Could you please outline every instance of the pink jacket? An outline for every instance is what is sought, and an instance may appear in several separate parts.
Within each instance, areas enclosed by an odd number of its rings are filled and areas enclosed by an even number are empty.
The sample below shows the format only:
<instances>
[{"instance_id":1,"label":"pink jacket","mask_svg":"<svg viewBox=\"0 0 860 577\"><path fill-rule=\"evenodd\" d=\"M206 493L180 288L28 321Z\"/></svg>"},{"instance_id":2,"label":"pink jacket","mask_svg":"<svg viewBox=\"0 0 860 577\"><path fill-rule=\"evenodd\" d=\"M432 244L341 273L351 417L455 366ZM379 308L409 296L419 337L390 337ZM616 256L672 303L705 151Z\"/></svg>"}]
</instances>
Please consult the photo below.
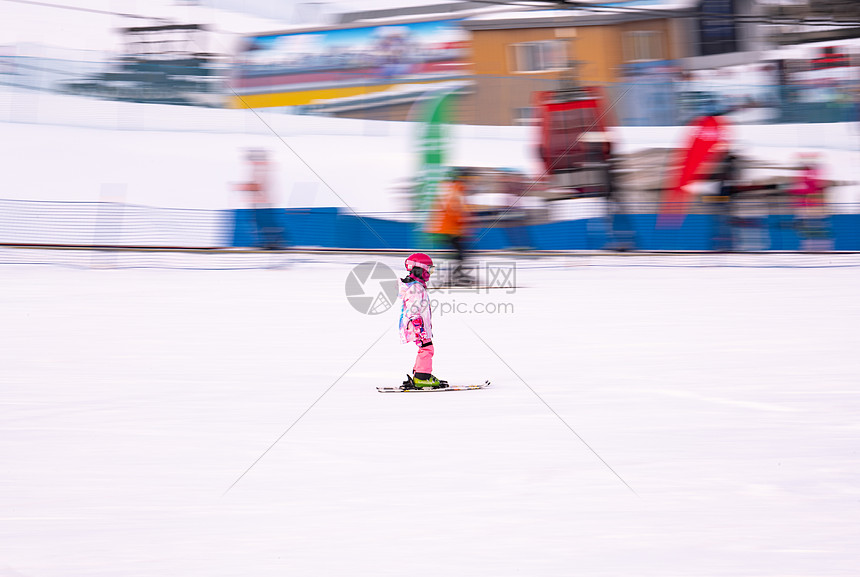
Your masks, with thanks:
<instances>
[{"instance_id":1,"label":"pink jacket","mask_svg":"<svg viewBox=\"0 0 860 577\"><path fill-rule=\"evenodd\" d=\"M402 300L402 309L399 324L401 343L415 342L416 338L411 319L422 318L427 340L432 339L432 330L430 300L425 286L417 281L405 283L401 281L399 296Z\"/></svg>"}]
</instances>

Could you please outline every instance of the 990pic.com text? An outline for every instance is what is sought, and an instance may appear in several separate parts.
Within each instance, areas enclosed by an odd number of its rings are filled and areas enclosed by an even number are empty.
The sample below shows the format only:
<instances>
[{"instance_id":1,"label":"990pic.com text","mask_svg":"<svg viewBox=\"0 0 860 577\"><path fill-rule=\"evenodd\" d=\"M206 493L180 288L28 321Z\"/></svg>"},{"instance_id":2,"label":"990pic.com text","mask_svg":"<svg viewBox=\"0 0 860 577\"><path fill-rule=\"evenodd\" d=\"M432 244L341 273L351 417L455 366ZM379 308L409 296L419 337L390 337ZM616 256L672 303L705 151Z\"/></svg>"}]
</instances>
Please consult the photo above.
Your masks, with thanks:
<instances>
[{"instance_id":1,"label":"990pic.com text","mask_svg":"<svg viewBox=\"0 0 860 577\"><path fill-rule=\"evenodd\" d=\"M433 313L441 316L453 314L462 314L466 315L477 314L513 314L515 310L514 304L509 302L483 302L469 303L453 301L439 301L433 298L430 302L430 306Z\"/></svg>"}]
</instances>

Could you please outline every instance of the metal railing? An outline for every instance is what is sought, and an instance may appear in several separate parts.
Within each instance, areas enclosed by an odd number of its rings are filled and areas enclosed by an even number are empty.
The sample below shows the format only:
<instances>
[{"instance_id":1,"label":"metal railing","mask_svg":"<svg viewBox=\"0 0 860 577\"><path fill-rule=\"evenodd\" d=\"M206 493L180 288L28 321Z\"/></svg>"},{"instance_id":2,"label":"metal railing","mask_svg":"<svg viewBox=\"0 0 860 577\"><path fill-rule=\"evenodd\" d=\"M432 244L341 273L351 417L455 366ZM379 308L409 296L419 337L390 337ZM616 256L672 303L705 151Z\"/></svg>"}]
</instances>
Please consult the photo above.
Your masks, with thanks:
<instances>
[{"instance_id":1,"label":"metal railing","mask_svg":"<svg viewBox=\"0 0 860 577\"><path fill-rule=\"evenodd\" d=\"M70 202L15 200L0 200L0 245L40 245L64 247L87 246L112 247L161 247L208 248L225 246L230 238L225 233L230 215L229 211L198 210L150 207L111 202Z\"/></svg>"}]
</instances>

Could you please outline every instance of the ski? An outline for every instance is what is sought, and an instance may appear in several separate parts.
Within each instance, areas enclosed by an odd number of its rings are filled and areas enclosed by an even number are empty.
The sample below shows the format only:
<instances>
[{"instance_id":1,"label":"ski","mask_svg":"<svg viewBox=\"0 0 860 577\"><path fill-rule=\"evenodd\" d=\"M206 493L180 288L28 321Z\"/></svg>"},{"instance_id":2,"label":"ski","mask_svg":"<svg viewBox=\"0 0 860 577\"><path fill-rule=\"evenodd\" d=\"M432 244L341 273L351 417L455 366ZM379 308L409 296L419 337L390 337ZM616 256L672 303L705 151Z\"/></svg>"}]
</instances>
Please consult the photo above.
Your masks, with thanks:
<instances>
[{"instance_id":1,"label":"ski","mask_svg":"<svg viewBox=\"0 0 860 577\"><path fill-rule=\"evenodd\" d=\"M488 380L483 383L466 385L454 385L450 384L444 387L432 388L414 388L407 385L403 385L396 387L377 387L377 391L381 393L424 393L437 392L454 391L477 390L486 388L490 386L490 381Z\"/></svg>"}]
</instances>

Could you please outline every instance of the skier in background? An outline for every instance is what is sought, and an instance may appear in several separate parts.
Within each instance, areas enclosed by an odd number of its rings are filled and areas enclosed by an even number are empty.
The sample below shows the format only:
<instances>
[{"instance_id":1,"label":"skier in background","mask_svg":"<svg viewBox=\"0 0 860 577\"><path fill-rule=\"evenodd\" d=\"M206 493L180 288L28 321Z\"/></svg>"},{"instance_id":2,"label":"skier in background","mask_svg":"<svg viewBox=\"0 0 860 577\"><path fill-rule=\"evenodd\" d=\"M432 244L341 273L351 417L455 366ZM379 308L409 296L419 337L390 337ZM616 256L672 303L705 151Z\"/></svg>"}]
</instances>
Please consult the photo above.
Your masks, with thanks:
<instances>
[{"instance_id":1,"label":"skier in background","mask_svg":"<svg viewBox=\"0 0 860 577\"><path fill-rule=\"evenodd\" d=\"M801 171L792 187L788 191L794 200L795 220L801 242L801 250L831 250L831 245L828 228L825 189L817 156L813 154L800 154Z\"/></svg>"},{"instance_id":2,"label":"skier in background","mask_svg":"<svg viewBox=\"0 0 860 577\"><path fill-rule=\"evenodd\" d=\"M246 150L246 157L250 170L250 177L248 181L238 185L237 189L245 193L248 202L252 210L257 246L267 249L279 249L285 246L283 229L277 222L271 198L271 184L270 180L271 168L267 152L262 149L254 149Z\"/></svg>"},{"instance_id":3,"label":"skier in background","mask_svg":"<svg viewBox=\"0 0 860 577\"><path fill-rule=\"evenodd\" d=\"M719 183L718 194L715 198L715 214L716 228L713 243L713 248L718 251L731 251L735 249L735 231L733 210L736 198L737 186L740 179L740 162L738 157L726 144L719 148L724 150L712 178Z\"/></svg>"},{"instance_id":4,"label":"skier in background","mask_svg":"<svg viewBox=\"0 0 860 577\"><path fill-rule=\"evenodd\" d=\"M602 149L606 189L607 219L608 223L609 240L608 249L618 251L627 251L635 248L635 230L630 216L627 211L625 193L619 188L617 175L620 171L621 160L616 153L612 141L607 139L603 143Z\"/></svg>"},{"instance_id":5,"label":"skier in background","mask_svg":"<svg viewBox=\"0 0 860 577\"><path fill-rule=\"evenodd\" d=\"M441 381L432 374L432 361L434 350L432 339L432 330L430 301L427 291L426 285L434 268L432 258L423 253L414 253L406 259L405 264L408 275L401 280L399 295L402 300L402 307L399 325L402 343L414 342L419 347L413 370L412 382L406 380L405 386L414 386L420 388L442 388L448 385L446 381Z\"/></svg>"},{"instance_id":6,"label":"skier in background","mask_svg":"<svg viewBox=\"0 0 860 577\"><path fill-rule=\"evenodd\" d=\"M504 200L504 207L498 220L505 224L504 229L508 239L509 249L514 250L526 250L530 248L529 236L527 227L528 221L528 210L525 204L525 197L528 191L528 187L523 174L513 169L499 168L500 187Z\"/></svg>"},{"instance_id":7,"label":"skier in background","mask_svg":"<svg viewBox=\"0 0 860 577\"><path fill-rule=\"evenodd\" d=\"M455 168L452 172L449 183L444 188L426 232L440 235L445 238L445 242L454 250L454 267L449 273L448 282L455 286L469 286L475 282L466 269L465 264L467 253L467 236L469 232L469 211L466 199L468 185L467 181L471 174L468 168Z\"/></svg>"}]
</instances>

